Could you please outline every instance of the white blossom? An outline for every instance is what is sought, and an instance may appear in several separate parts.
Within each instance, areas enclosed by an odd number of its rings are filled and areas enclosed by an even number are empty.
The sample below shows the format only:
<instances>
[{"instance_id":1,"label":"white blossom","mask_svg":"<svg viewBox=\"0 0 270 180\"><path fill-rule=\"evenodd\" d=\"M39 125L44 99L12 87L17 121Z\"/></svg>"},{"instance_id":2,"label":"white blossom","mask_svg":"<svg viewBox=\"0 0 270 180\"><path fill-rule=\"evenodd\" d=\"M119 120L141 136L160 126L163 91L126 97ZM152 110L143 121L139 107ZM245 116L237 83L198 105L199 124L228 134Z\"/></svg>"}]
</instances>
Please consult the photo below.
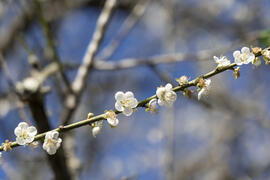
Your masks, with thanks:
<instances>
[{"instance_id":1,"label":"white blossom","mask_svg":"<svg viewBox=\"0 0 270 180\"><path fill-rule=\"evenodd\" d=\"M43 145L43 149L50 155L51 155L55 154L58 148L60 147L62 140L63 139L59 138L59 133L56 131L50 131L46 133L45 138Z\"/></svg>"},{"instance_id":2,"label":"white blossom","mask_svg":"<svg viewBox=\"0 0 270 180\"><path fill-rule=\"evenodd\" d=\"M262 54L267 65L268 64L270 63L270 51L267 47L267 49L264 49L262 52Z\"/></svg>"},{"instance_id":3,"label":"white blossom","mask_svg":"<svg viewBox=\"0 0 270 180\"><path fill-rule=\"evenodd\" d=\"M153 99L151 99L147 105L148 106L147 111L150 111L154 113L157 113L157 99L155 98Z\"/></svg>"},{"instance_id":4,"label":"white blossom","mask_svg":"<svg viewBox=\"0 0 270 180\"><path fill-rule=\"evenodd\" d=\"M0 152L0 158L2 158L2 152Z\"/></svg>"},{"instance_id":5,"label":"white blossom","mask_svg":"<svg viewBox=\"0 0 270 180\"><path fill-rule=\"evenodd\" d=\"M29 125L25 122L21 122L21 124L20 122L16 128L15 127L14 134L17 136L16 141L19 145L25 145L32 142L34 139L34 138L37 133L37 129L33 126L27 126Z\"/></svg>"},{"instance_id":6,"label":"white blossom","mask_svg":"<svg viewBox=\"0 0 270 180\"><path fill-rule=\"evenodd\" d=\"M118 125L119 121L117 118L117 116L115 112L111 110L111 111L106 112L105 114L105 118L106 118L108 123L113 127L116 127Z\"/></svg>"},{"instance_id":7,"label":"white blossom","mask_svg":"<svg viewBox=\"0 0 270 180\"><path fill-rule=\"evenodd\" d=\"M216 63L218 64L217 67L220 68L230 65L230 60L228 60L226 56L220 56L219 58L215 56L213 57Z\"/></svg>"},{"instance_id":8,"label":"white blossom","mask_svg":"<svg viewBox=\"0 0 270 180\"><path fill-rule=\"evenodd\" d=\"M178 85L183 85L188 83L188 77L184 75L179 78L176 78L176 81L180 84Z\"/></svg>"},{"instance_id":9,"label":"white blossom","mask_svg":"<svg viewBox=\"0 0 270 180\"><path fill-rule=\"evenodd\" d=\"M157 89L156 94L158 98L158 103L160 106L164 105L169 107L173 105L174 102L177 98L177 94L172 90L172 86L169 82L165 87L162 87L162 86Z\"/></svg>"},{"instance_id":10,"label":"white blossom","mask_svg":"<svg viewBox=\"0 0 270 180\"><path fill-rule=\"evenodd\" d=\"M125 93L124 93L121 91L120 91L115 94L115 97L116 101L115 106L116 110L123 112L124 115L129 116L133 113L133 108L137 108L136 107L138 104L138 102L136 98L135 99L133 93L129 91Z\"/></svg>"},{"instance_id":11,"label":"white blossom","mask_svg":"<svg viewBox=\"0 0 270 180\"><path fill-rule=\"evenodd\" d=\"M11 144L12 143L8 141L10 140L5 140L4 144L3 142L2 144L3 145L1 145L4 151L10 151L12 149Z\"/></svg>"},{"instance_id":12,"label":"white blossom","mask_svg":"<svg viewBox=\"0 0 270 180\"><path fill-rule=\"evenodd\" d=\"M237 50L238 51L234 51L233 55L235 60L235 62L237 65L248 64L254 60L255 59L255 55L252 53L248 47L243 47L241 50L241 52Z\"/></svg>"},{"instance_id":13,"label":"white blossom","mask_svg":"<svg viewBox=\"0 0 270 180\"><path fill-rule=\"evenodd\" d=\"M200 100L202 95L207 95L210 89L211 79L207 79L205 80L204 81L203 86L201 88L198 94L198 100Z\"/></svg>"},{"instance_id":14,"label":"white blossom","mask_svg":"<svg viewBox=\"0 0 270 180\"><path fill-rule=\"evenodd\" d=\"M91 124L92 128L92 133L93 137L97 137L95 136L97 135L101 132L103 124L103 121L99 121L95 122Z\"/></svg>"}]
</instances>

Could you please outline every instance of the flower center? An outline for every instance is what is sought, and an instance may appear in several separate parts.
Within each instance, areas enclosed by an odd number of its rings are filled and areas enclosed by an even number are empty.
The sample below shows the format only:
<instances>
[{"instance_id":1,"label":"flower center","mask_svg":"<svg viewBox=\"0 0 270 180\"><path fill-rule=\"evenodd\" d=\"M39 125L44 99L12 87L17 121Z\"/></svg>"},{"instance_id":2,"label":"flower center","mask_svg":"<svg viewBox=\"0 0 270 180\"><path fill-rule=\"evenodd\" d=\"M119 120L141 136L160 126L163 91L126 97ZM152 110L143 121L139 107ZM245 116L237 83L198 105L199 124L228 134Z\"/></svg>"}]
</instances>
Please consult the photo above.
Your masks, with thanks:
<instances>
[{"instance_id":1,"label":"flower center","mask_svg":"<svg viewBox=\"0 0 270 180\"><path fill-rule=\"evenodd\" d=\"M165 99L168 101L172 101L173 99L173 93L171 92L167 92L165 95Z\"/></svg>"},{"instance_id":2,"label":"flower center","mask_svg":"<svg viewBox=\"0 0 270 180\"><path fill-rule=\"evenodd\" d=\"M240 60L243 62L247 60L246 59L248 58L248 55L244 53L245 54L241 54L240 56Z\"/></svg>"},{"instance_id":3,"label":"flower center","mask_svg":"<svg viewBox=\"0 0 270 180\"><path fill-rule=\"evenodd\" d=\"M116 119L116 114L113 112L108 112L108 117L112 119Z\"/></svg>"},{"instance_id":4,"label":"flower center","mask_svg":"<svg viewBox=\"0 0 270 180\"><path fill-rule=\"evenodd\" d=\"M129 107L131 102L130 99L126 99L119 102L123 105L122 106L126 108L127 107Z\"/></svg>"},{"instance_id":5,"label":"flower center","mask_svg":"<svg viewBox=\"0 0 270 180\"><path fill-rule=\"evenodd\" d=\"M48 139L47 140L48 145L49 143L49 146L56 146L57 142L56 140L50 138Z\"/></svg>"},{"instance_id":6,"label":"flower center","mask_svg":"<svg viewBox=\"0 0 270 180\"><path fill-rule=\"evenodd\" d=\"M29 137L29 135L27 131L23 131L23 133L19 136L24 139L30 138Z\"/></svg>"}]
</instances>

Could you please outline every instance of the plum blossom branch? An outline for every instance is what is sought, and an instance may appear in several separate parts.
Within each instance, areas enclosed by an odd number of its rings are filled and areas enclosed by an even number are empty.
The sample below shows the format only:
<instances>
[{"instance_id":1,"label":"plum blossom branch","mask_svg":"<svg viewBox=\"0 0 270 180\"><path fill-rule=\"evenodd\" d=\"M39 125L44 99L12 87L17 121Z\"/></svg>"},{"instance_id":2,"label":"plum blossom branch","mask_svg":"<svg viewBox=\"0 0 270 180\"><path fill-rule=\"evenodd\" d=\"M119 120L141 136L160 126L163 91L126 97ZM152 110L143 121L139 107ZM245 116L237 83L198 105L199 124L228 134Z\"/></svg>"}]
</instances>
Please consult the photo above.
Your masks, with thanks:
<instances>
[{"instance_id":1,"label":"plum blossom branch","mask_svg":"<svg viewBox=\"0 0 270 180\"><path fill-rule=\"evenodd\" d=\"M91 124L89 125L91 125L96 122L104 120L107 120L108 116L107 112L104 113L99 115L93 116L93 114L89 115L87 119L76 122L68 125L62 126L59 127L50 131L39 134L34 137L34 141L36 141L44 139L44 138L48 132L57 132L61 133L84 126ZM169 94L174 94L171 92L185 91L185 89L194 86L198 86L199 81L202 79L207 79L223 72L228 70L232 70L238 65L235 63L231 63L231 64L217 68L190 81L185 81L185 83L179 83L179 85L173 88L167 88L167 92L169 92ZM149 107L148 103L153 101L159 98L158 93L141 101L137 103L137 104L136 108L140 107L145 108L149 108ZM256 58L259 56L261 56L263 51L256 52L252 51ZM16 147L20 145L16 142L11 142L9 147ZM131 99L123 98L122 99L117 96L116 100L126 100L124 101L129 100ZM110 112L113 112L116 114L123 113L121 112L116 110ZM3 144L0 148L0 152L1 151L5 150ZM127 94L128 95L127 97L132 99L133 100L131 95ZM166 96L168 95L164 94L166 98ZM250 57L246 57L247 59ZM127 107L125 103L125 107ZM122 95L125 94L121 93Z\"/></svg>"}]
</instances>

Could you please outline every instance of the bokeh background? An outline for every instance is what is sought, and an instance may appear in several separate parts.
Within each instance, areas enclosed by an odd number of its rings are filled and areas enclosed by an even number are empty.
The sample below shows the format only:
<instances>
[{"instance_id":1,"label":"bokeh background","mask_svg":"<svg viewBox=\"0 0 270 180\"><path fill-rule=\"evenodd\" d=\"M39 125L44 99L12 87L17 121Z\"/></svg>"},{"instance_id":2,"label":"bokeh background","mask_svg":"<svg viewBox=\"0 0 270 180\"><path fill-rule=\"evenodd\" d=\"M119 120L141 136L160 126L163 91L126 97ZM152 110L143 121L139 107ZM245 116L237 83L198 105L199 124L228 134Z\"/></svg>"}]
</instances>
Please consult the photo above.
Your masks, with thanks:
<instances>
[{"instance_id":1,"label":"bokeh background","mask_svg":"<svg viewBox=\"0 0 270 180\"><path fill-rule=\"evenodd\" d=\"M196 98L196 88L191 88L195 92L194 97L190 99L179 93L173 108L160 107L157 116L139 108L131 117L119 116L120 124L115 128L111 128L105 122L101 133L94 139L91 133L91 127L87 126L73 130L65 135L63 147L72 179L131 179L154 180L173 179L216 180L235 179L244 180L255 179L262 180L270 178L270 121L269 106L270 76L269 67L262 62L261 66L246 65L241 67L241 77L235 81L231 71L227 71L212 78L211 93L198 102ZM177 85L174 79L184 75L192 79L216 68L213 56L225 55L233 61L232 52L244 46L259 46L263 48L268 46L270 15L270 0L119 0L106 30L104 38L95 57L95 62L106 60L103 64L98 64L91 69L80 103L69 123L75 122L86 118L89 112L99 114L114 107L114 94L118 91L132 91L137 99L141 100L154 94L157 87L168 82ZM97 20L106 1L95 0L0 0L0 50L4 60L0 73L0 141L15 141L14 129L20 121L27 121L34 125L36 121L31 115L28 104L16 96L13 85L32 75L38 66L40 70L52 63L53 55L52 49L49 45L46 30L50 32L58 56L70 81L74 80L75 75L94 32ZM45 152L41 146L33 150L27 147L19 147L3 154L0 167L0 179L11 179L20 180L33 179L40 180L53 178L54 174ZM51 89L43 98L44 106L51 127L55 128L62 124L64 98L61 93L65 86L58 74L48 77L44 84ZM4 71L9 70L9 77ZM154 61L160 57L162 61Z\"/></svg>"}]
</instances>

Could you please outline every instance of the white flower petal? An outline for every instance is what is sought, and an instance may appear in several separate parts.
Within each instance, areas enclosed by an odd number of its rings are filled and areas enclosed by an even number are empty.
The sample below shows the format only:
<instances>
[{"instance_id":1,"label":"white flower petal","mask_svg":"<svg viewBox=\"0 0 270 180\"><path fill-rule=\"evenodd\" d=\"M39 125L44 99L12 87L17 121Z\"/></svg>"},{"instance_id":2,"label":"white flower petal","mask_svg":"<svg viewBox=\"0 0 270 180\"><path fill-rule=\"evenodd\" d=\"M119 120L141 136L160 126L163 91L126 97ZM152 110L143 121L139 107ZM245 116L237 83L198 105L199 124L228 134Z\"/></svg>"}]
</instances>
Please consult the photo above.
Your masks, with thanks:
<instances>
[{"instance_id":1,"label":"white flower petal","mask_svg":"<svg viewBox=\"0 0 270 180\"><path fill-rule=\"evenodd\" d=\"M246 54L250 53L250 49L247 47L243 47L241 50L242 53L246 53Z\"/></svg>"},{"instance_id":2,"label":"white flower petal","mask_svg":"<svg viewBox=\"0 0 270 180\"><path fill-rule=\"evenodd\" d=\"M97 135L101 132L101 128L97 126L98 127L93 127L92 130L92 134L95 138L96 136Z\"/></svg>"},{"instance_id":3,"label":"white flower petal","mask_svg":"<svg viewBox=\"0 0 270 180\"><path fill-rule=\"evenodd\" d=\"M47 148L47 143L44 142L42 146L42 147L45 151Z\"/></svg>"},{"instance_id":4,"label":"white flower petal","mask_svg":"<svg viewBox=\"0 0 270 180\"><path fill-rule=\"evenodd\" d=\"M57 140L57 148L59 148L62 142L62 140L63 139L59 138Z\"/></svg>"},{"instance_id":5,"label":"white flower petal","mask_svg":"<svg viewBox=\"0 0 270 180\"><path fill-rule=\"evenodd\" d=\"M174 102L177 98L177 94L173 91L171 91L172 95L171 93L171 101L173 101Z\"/></svg>"},{"instance_id":6,"label":"white flower petal","mask_svg":"<svg viewBox=\"0 0 270 180\"><path fill-rule=\"evenodd\" d=\"M199 92L198 95L198 100L200 100L202 95L204 94L205 90L203 87Z\"/></svg>"},{"instance_id":7,"label":"white flower petal","mask_svg":"<svg viewBox=\"0 0 270 180\"><path fill-rule=\"evenodd\" d=\"M138 103L137 99L133 98L130 100L130 108L135 108L138 104Z\"/></svg>"},{"instance_id":8,"label":"white flower petal","mask_svg":"<svg viewBox=\"0 0 270 180\"><path fill-rule=\"evenodd\" d=\"M22 132L22 129L20 127L16 127L14 131L14 133L16 136L20 136Z\"/></svg>"},{"instance_id":9,"label":"white flower petal","mask_svg":"<svg viewBox=\"0 0 270 180\"><path fill-rule=\"evenodd\" d=\"M152 107L156 107L157 99L155 97L153 100L152 98L149 102L149 105Z\"/></svg>"},{"instance_id":10,"label":"white flower petal","mask_svg":"<svg viewBox=\"0 0 270 180\"><path fill-rule=\"evenodd\" d=\"M22 129L27 129L28 128L28 124L26 122L22 122L18 124L18 127Z\"/></svg>"},{"instance_id":11,"label":"white flower petal","mask_svg":"<svg viewBox=\"0 0 270 180\"><path fill-rule=\"evenodd\" d=\"M17 137L16 140L16 142L20 145L25 145L26 143L24 138Z\"/></svg>"},{"instance_id":12,"label":"white flower petal","mask_svg":"<svg viewBox=\"0 0 270 180\"><path fill-rule=\"evenodd\" d=\"M50 155L52 155L56 153L57 149L52 147L50 147L47 149L47 153Z\"/></svg>"},{"instance_id":13,"label":"white flower petal","mask_svg":"<svg viewBox=\"0 0 270 180\"><path fill-rule=\"evenodd\" d=\"M130 91L129 91L125 93L125 98L133 98L134 96L134 94Z\"/></svg>"},{"instance_id":14,"label":"white flower petal","mask_svg":"<svg viewBox=\"0 0 270 180\"><path fill-rule=\"evenodd\" d=\"M239 57L241 53L241 52L237 50L238 51L234 51L233 56L235 59L239 59Z\"/></svg>"},{"instance_id":15,"label":"white flower petal","mask_svg":"<svg viewBox=\"0 0 270 180\"><path fill-rule=\"evenodd\" d=\"M216 63L220 62L219 61L219 58L215 56L213 57Z\"/></svg>"},{"instance_id":16,"label":"white flower petal","mask_svg":"<svg viewBox=\"0 0 270 180\"><path fill-rule=\"evenodd\" d=\"M125 94L121 91L117 92L115 95L115 99L118 101L120 101L124 99L125 98Z\"/></svg>"},{"instance_id":17,"label":"white flower petal","mask_svg":"<svg viewBox=\"0 0 270 180\"><path fill-rule=\"evenodd\" d=\"M59 135L60 134L56 131L51 132L52 135L51 135L53 139L57 139Z\"/></svg>"},{"instance_id":18,"label":"white flower petal","mask_svg":"<svg viewBox=\"0 0 270 180\"><path fill-rule=\"evenodd\" d=\"M166 91L171 91L172 90L172 86L169 82L168 85L167 83L165 87Z\"/></svg>"},{"instance_id":19,"label":"white flower petal","mask_svg":"<svg viewBox=\"0 0 270 180\"><path fill-rule=\"evenodd\" d=\"M30 143L34 140L34 136L29 136L26 140L25 138L25 143Z\"/></svg>"},{"instance_id":20,"label":"white flower petal","mask_svg":"<svg viewBox=\"0 0 270 180\"><path fill-rule=\"evenodd\" d=\"M112 118L108 118L107 121L110 125L115 127L116 126L118 125L119 121L117 118L113 119Z\"/></svg>"},{"instance_id":21,"label":"white flower petal","mask_svg":"<svg viewBox=\"0 0 270 180\"><path fill-rule=\"evenodd\" d=\"M33 126L31 126L27 128L28 133L32 136L35 136L37 133L37 129Z\"/></svg>"},{"instance_id":22,"label":"white flower petal","mask_svg":"<svg viewBox=\"0 0 270 180\"><path fill-rule=\"evenodd\" d=\"M251 62L255 59L255 55L252 53L251 52L247 60L247 64Z\"/></svg>"},{"instance_id":23,"label":"white flower petal","mask_svg":"<svg viewBox=\"0 0 270 180\"><path fill-rule=\"evenodd\" d=\"M211 79L206 79L205 82L206 86L208 87L211 83Z\"/></svg>"},{"instance_id":24,"label":"white flower petal","mask_svg":"<svg viewBox=\"0 0 270 180\"><path fill-rule=\"evenodd\" d=\"M133 113L133 109L131 108L125 108L123 112L124 115L129 116Z\"/></svg>"},{"instance_id":25,"label":"white flower petal","mask_svg":"<svg viewBox=\"0 0 270 180\"><path fill-rule=\"evenodd\" d=\"M109 118L107 118L107 122L111 125L114 124L115 119Z\"/></svg>"},{"instance_id":26,"label":"white flower petal","mask_svg":"<svg viewBox=\"0 0 270 180\"><path fill-rule=\"evenodd\" d=\"M235 59L235 63L238 65L242 65L244 63L239 59Z\"/></svg>"},{"instance_id":27,"label":"white flower petal","mask_svg":"<svg viewBox=\"0 0 270 180\"><path fill-rule=\"evenodd\" d=\"M158 104L161 106L164 105L163 100L162 102L159 98L158 100Z\"/></svg>"},{"instance_id":28,"label":"white flower petal","mask_svg":"<svg viewBox=\"0 0 270 180\"><path fill-rule=\"evenodd\" d=\"M118 100L115 104L115 109L118 111L122 112L124 109L124 108L120 102Z\"/></svg>"},{"instance_id":29,"label":"white flower petal","mask_svg":"<svg viewBox=\"0 0 270 180\"><path fill-rule=\"evenodd\" d=\"M163 92L164 94L165 88L164 87L161 87L157 89L156 94L160 100L160 97L161 99Z\"/></svg>"}]
</instances>

